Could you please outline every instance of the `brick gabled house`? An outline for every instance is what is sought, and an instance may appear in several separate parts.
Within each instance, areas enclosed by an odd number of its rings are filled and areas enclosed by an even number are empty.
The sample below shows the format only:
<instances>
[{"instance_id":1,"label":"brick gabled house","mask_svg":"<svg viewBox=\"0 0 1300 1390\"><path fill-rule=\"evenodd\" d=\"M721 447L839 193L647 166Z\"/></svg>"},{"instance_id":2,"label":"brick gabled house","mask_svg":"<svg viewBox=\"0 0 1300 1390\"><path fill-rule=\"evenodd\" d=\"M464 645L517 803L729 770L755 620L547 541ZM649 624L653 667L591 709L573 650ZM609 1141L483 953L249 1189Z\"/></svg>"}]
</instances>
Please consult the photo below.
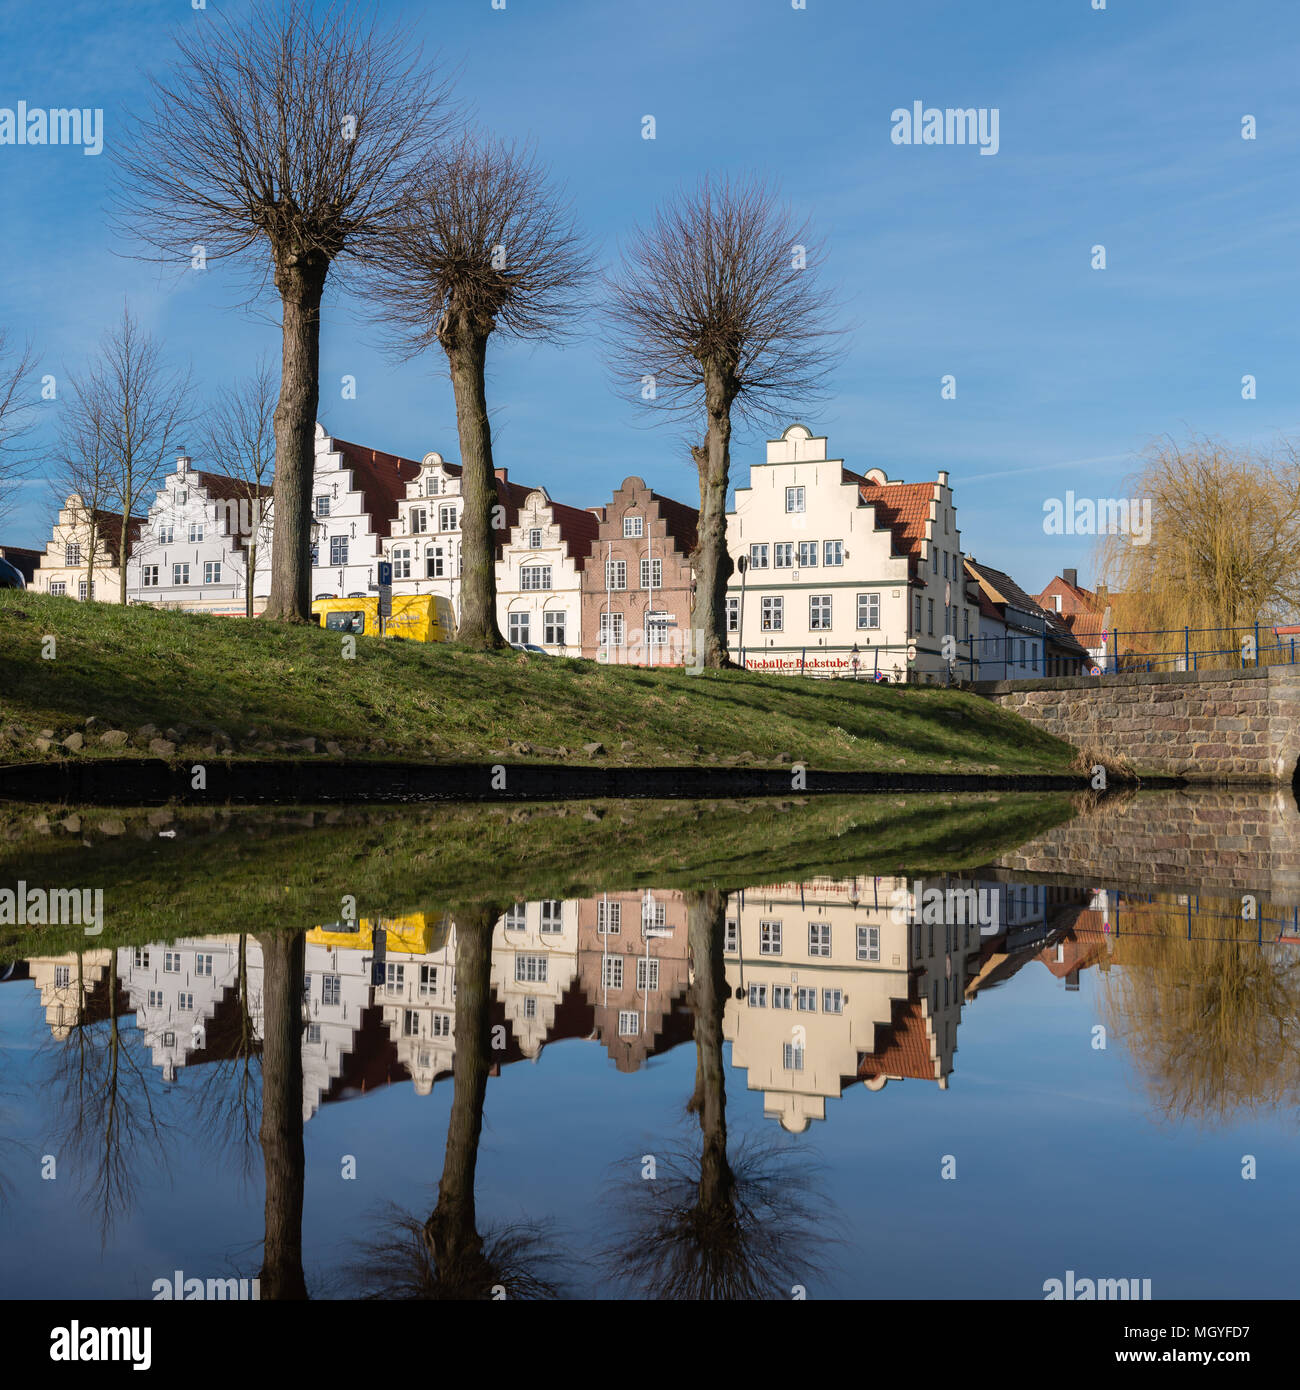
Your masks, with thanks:
<instances>
[{"instance_id":1,"label":"brick gabled house","mask_svg":"<svg viewBox=\"0 0 1300 1390\"><path fill-rule=\"evenodd\" d=\"M632 475L614 492L611 502L596 511L598 527L591 554L582 572L582 656L623 664L680 665L688 663L696 649L691 631L694 579L691 557L697 542L698 510L650 490L641 478Z\"/></svg>"},{"instance_id":2,"label":"brick gabled house","mask_svg":"<svg viewBox=\"0 0 1300 1390\"><path fill-rule=\"evenodd\" d=\"M1056 626L1066 629L1095 664L1105 665L1111 621L1110 603L1106 594L1093 591L1078 583L1077 569L1067 568L1052 580L1037 597L1037 601L1052 617Z\"/></svg>"}]
</instances>

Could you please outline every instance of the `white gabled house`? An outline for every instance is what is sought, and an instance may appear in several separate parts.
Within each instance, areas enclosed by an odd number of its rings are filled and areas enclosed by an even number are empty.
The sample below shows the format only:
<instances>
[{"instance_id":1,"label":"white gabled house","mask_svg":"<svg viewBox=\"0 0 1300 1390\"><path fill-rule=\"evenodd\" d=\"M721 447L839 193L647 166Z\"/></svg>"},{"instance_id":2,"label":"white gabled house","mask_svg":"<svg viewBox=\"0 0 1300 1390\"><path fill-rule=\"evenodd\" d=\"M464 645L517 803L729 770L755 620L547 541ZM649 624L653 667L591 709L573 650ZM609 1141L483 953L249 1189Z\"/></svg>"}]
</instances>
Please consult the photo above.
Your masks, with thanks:
<instances>
[{"instance_id":1,"label":"white gabled house","mask_svg":"<svg viewBox=\"0 0 1300 1390\"><path fill-rule=\"evenodd\" d=\"M250 557L253 568L251 616L263 611L270 590L272 525L271 516L272 488L193 468L190 457L182 454L154 500L127 563L127 601L159 607L232 616L251 615L248 601Z\"/></svg>"},{"instance_id":2,"label":"white gabled house","mask_svg":"<svg viewBox=\"0 0 1300 1390\"><path fill-rule=\"evenodd\" d=\"M978 631L976 602L968 592L949 474L940 470L936 481L910 484L891 479L878 467L858 475L827 455L827 441L800 424L790 424L778 440L768 441L766 462L751 466L749 486L736 488L734 509L728 513L728 546L733 562L745 561L743 575L738 564L728 584L728 639L731 656L752 668L794 674L933 681L963 673L956 663ZM944 636L953 638L953 656L944 656Z\"/></svg>"},{"instance_id":3,"label":"white gabled house","mask_svg":"<svg viewBox=\"0 0 1300 1390\"><path fill-rule=\"evenodd\" d=\"M412 460L328 436L320 423L316 425L313 512L318 531L312 549L312 598L367 596L378 591L377 561L385 557L391 533L410 484L421 474L421 465ZM395 592L404 591L395 583Z\"/></svg>"},{"instance_id":4,"label":"white gabled house","mask_svg":"<svg viewBox=\"0 0 1300 1390\"><path fill-rule=\"evenodd\" d=\"M73 493L67 497L52 530L52 537L41 555L30 586L34 591L79 599L116 603L120 601L120 570L118 565L122 520L121 514L87 507L80 495ZM137 544L144 518L132 517L128 533L128 556ZM94 553L93 576L88 580L92 546Z\"/></svg>"},{"instance_id":5,"label":"white gabled house","mask_svg":"<svg viewBox=\"0 0 1300 1390\"><path fill-rule=\"evenodd\" d=\"M404 494L395 502L395 515L383 538L383 554L393 565L394 594L436 594L448 599L458 622L460 617L462 485L462 466L446 461L439 452L428 452L413 474L404 476ZM495 469L500 525L497 535L498 576L503 547L516 524L520 509L532 490L509 481L507 468Z\"/></svg>"},{"instance_id":6,"label":"white gabled house","mask_svg":"<svg viewBox=\"0 0 1300 1390\"><path fill-rule=\"evenodd\" d=\"M578 657L582 656L582 574L598 533L600 522L594 513L552 501L544 487L528 493L497 564L498 624L509 642L540 645L553 655Z\"/></svg>"}]
</instances>

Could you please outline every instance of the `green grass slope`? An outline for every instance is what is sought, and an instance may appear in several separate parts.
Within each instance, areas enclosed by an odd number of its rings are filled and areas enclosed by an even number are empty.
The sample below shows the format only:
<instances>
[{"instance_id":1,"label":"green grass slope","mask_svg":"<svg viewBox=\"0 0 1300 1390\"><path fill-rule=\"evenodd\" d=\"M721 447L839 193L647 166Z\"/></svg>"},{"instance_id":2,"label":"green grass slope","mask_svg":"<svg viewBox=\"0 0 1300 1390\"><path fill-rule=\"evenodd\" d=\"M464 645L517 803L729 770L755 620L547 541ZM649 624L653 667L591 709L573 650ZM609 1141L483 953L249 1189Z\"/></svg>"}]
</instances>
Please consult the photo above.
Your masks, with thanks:
<instances>
[{"instance_id":1,"label":"green grass slope","mask_svg":"<svg viewBox=\"0 0 1300 1390\"><path fill-rule=\"evenodd\" d=\"M475 762L504 753L510 761L615 762L642 765L724 762L760 766L799 760L818 770L1036 773L1069 771L1075 750L979 697L956 690L725 672L685 673L461 648L357 638L355 659L343 659L340 635L313 628L118 606L0 591L0 763L69 756L60 741L74 732L85 734L79 757L141 756L152 738L139 729L175 730L185 750L214 746L243 757L284 756L284 743L308 737L335 742L342 754ZM111 729L128 733L131 741L117 749L101 747L100 736ZM55 735L50 748L37 750L36 741L47 729ZM582 745L597 741L605 751L588 757Z\"/></svg>"}]
</instances>

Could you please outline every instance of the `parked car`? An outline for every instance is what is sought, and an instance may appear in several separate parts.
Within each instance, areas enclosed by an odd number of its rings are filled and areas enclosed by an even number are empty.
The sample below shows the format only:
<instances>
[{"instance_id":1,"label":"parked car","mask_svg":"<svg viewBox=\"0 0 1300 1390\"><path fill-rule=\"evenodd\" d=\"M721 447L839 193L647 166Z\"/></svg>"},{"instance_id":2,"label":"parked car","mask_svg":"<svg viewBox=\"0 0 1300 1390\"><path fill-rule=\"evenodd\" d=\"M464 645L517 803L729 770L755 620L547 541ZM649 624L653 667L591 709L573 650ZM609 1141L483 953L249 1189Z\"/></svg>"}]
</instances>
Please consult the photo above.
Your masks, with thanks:
<instances>
[{"instance_id":1,"label":"parked car","mask_svg":"<svg viewBox=\"0 0 1300 1390\"><path fill-rule=\"evenodd\" d=\"M455 623L450 602L446 597L434 595L393 596L392 614L384 623L383 637L426 642L447 642L454 636ZM313 602L312 611L321 626L327 630L348 634L380 636L377 596L354 596L352 597L320 599Z\"/></svg>"},{"instance_id":2,"label":"parked car","mask_svg":"<svg viewBox=\"0 0 1300 1390\"><path fill-rule=\"evenodd\" d=\"M22 573L8 561L0 556L0 589L14 589L23 590L27 587Z\"/></svg>"},{"instance_id":3,"label":"parked car","mask_svg":"<svg viewBox=\"0 0 1300 1390\"><path fill-rule=\"evenodd\" d=\"M539 645L530 643L520 643L517 642L509 644L516 650L530 653L547 655L546 649Z\"/></svg>"}]
</instances>

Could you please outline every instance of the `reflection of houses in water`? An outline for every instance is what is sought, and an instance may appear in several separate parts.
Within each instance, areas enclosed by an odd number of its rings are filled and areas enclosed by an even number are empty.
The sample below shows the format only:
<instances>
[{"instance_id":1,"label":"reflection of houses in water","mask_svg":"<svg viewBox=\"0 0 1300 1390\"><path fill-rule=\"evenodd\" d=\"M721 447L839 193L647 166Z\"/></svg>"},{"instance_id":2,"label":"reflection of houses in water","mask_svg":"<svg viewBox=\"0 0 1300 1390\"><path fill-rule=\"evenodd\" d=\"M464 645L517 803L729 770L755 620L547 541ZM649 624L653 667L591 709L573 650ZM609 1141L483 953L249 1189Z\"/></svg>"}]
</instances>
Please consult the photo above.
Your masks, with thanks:
<instances>
[{"instance_id":1,"label":"reflection of houses in water","mask_svg":"<svg viewBox=\"0 0 1300 1390\"><path fill-rule=\"evenodd\" d=\"M689 981L689 961L686 905L681 891L638 890L605 894L578 902L579 976L581 988L594 1013L593 1030L620 1071L635 1072L648 1057L692 1038L693 1021L683 1004Z\"/></svg>"},{"instance_id":2,"label":"reflection of houses in water","mask_svg":"<svg viewBox=\"0 0 1300 1390\"><path fill-rule=\"evenodd\" d=\"M491 987L522 1056L537 1060L545 1043L557 1030L557 1017L578 976L580 903L576 900L543 900L536 902L516 902L496 924L492 940Z\"/></svg>"},{"instance_id":3,"label":"reflection of houses in water","mask_svg":"<svg viewBox=\"0 0 1300 1390\"><path fill-rule=\"evenodd\" d=\"M945 1087L952 1065L967 959L978 941L978 922L920 921L913 884L901 878L855 878L772 885L734 894L729 905L725 942L726 973L731 995L724 1020L724 1034L732 1044L732 1062L747 1071L749 1087L765 1092L764 1110L790 1131L802 1131L811 1120L825 1118L825 1101L858 1079L875 1091L892 1079L920 1078ZM947 887L946 879L923 885Z\"/></svg>"},{"instance_id":4,"label":"reflection of houses in water","mask_svg":"<svg viewBox=\"0 0 1300 1390\"><path fill-rule=\"evenodd\" d=\"M1032 960L1064 962L1071 953L1071 925L1092 899L1092 890L1088 888L982 880L979 886L989 892L996 907L995 930L980 937L977 961L973 963L965 989L966 1001L1007 981ZM1067 988L1077 988L1077 975L1074 984L1067 983Z\"/></svg>"},{"instance_id":5,"label":"reflection of houses in water","mask_svg":"<svg viewBox=\"0 0 1300 1390\"><path fill-rule=\"evenodd\" d=\"M118 948L117 971L138 1027L150 1049L152 1064L161 1070L165 1081L175 1081L180 1068L208 1059L209 1032L218 1015L237 1002L233 996L239 973L239 937L231 936L204 938L182 938L168 944Z\"/></svg>"},{"instance_id":6,"label":"reflection of houses in water","mask_svg":"<svg viewBox=\"0 0 1300 1390\"><path fill-rule=\"evenodd\" d=\"M89 1026L112 1016L119 1016L130 1011L119 981L116 998L111 1009L109 997L111 952L105 949L45 957L32 957L26 963L26 976L38 989L47 1024L54 1039L63 1040L70 1036L74 1028Z\"/></svg>"}]
</instances>

